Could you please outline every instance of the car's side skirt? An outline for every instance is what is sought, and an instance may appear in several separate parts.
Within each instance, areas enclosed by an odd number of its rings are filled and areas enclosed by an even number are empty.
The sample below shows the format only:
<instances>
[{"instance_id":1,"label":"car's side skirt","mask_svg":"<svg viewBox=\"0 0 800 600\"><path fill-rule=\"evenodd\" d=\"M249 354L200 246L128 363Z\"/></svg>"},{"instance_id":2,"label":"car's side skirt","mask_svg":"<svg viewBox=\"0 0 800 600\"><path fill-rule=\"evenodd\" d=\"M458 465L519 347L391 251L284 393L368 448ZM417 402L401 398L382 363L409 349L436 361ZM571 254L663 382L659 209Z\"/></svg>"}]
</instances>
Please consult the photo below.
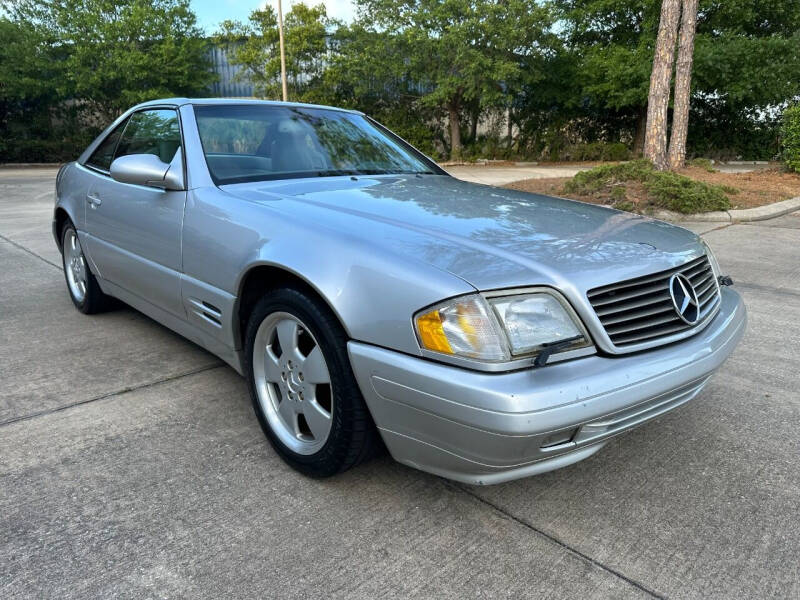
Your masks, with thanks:
<instances>
[{"instance_id":1,"label":"car's side skirt","mask_svg":"<svg viewBox=\"0 0 800 600\"><path fill-rule=\"evenodd\" d=\"M243 358L240 352L225 344L217 338L202 330L195 325L168 312L156 306L144 299L107 280L97 278L103 292L115 297L182 336L204 348L224 361L240 374L243 374Z\"/></svg>"}]
</instances>

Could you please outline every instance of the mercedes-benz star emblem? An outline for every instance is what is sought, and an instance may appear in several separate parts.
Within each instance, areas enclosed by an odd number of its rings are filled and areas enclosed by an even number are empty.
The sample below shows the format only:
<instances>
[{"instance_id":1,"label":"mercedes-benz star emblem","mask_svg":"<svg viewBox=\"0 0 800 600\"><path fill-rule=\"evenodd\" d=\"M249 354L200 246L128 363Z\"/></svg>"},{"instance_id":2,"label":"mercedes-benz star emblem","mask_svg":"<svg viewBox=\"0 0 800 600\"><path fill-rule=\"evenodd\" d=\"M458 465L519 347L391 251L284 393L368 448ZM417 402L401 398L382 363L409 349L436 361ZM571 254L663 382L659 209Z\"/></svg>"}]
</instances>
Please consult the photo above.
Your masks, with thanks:
<instances>
[{"instance_id":1,"label":"mercedes-benz star emblem","mask_svg":"<svg viewBox=\"0 0 800 600\"><path fill-rule=\"evenodd\" d=\"M671 298L676 311L679 317L685 322L690 325L694 325L698 320L700 315L699 300L696 291L688 278L684 274L677 273L671 277L669 285Z\"/></svg>"}]
</instances>

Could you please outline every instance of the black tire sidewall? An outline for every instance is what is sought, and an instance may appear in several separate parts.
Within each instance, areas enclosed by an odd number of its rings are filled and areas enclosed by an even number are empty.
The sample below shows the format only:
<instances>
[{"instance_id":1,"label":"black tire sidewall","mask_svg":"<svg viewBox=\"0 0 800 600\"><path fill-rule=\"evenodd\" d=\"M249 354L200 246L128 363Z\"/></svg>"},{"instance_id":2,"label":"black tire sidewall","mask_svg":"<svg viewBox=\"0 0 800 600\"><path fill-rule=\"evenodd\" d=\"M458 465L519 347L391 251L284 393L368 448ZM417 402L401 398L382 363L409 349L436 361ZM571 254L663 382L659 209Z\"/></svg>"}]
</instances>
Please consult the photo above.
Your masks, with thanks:
<instances>
[{"instance_id":1,"label":"black tire sidewall","mask_svg":"<svg viewBox=\"0 0 800 600\"><path fill-rule=\"evenodd\" d=\"M245 353L247 382L255 411L262 429L276 451L283 459L297 470L314 477L326 477L337 473L349 467L348 458L353 441L352 424L347 422L354 411L365 410L359 387L352 372L347 353L346 342L347 338L340 325L329 309L314 297L300 289L292 288L280 288L269 292L257 303L250 316L245 337ZM330 433L324 446L315 453L308 455L298 454L286 446L273 431L260 405L253 372L253 358L255 337L259 327L265 318L276 312L285 312L297 317L310 331L320 347L326 361L331 380L332 406L332 421Z\"/></svg>"}]
</instances>

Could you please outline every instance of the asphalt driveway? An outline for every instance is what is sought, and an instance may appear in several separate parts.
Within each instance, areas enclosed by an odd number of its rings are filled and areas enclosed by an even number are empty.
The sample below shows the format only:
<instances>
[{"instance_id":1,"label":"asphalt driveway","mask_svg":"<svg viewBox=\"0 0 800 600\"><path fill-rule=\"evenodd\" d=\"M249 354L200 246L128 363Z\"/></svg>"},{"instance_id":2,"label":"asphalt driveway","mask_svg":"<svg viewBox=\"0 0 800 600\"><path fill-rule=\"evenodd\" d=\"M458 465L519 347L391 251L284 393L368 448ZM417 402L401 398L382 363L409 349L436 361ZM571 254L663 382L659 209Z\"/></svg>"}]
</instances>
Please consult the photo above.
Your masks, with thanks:
<instances>
[{"instance_id":1,"label":"asphalt driveway","mask_svg":"<svg viewBox=\"0 0 800 600\"><path fill-rule=\"evenodd\" d=\"M252 412L243 380L216 358L129 308L89 318L74 311L67 294L50 228L54 170L0 170L0 598L346 597L365 598L579 597L800 598L800 224L798 213L767 222L731 226L699 225L746 300L750 313L750 328L737 352L694 402L611 442L595 457L562 470L500 486L478 488L454 484L381 458L332 480L309 480L285 467L265 441Z\"/></svg>"}]
</instances>

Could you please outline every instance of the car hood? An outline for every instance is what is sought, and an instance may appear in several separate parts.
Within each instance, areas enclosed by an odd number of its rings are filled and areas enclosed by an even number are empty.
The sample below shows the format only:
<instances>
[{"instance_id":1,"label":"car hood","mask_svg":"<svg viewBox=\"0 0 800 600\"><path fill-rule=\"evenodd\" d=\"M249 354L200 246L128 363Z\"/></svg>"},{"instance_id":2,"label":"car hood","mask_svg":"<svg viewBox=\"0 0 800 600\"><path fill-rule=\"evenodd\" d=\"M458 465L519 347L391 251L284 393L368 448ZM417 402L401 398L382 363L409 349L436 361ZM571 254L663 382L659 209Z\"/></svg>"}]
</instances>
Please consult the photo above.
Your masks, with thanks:
<instances>
[{"instance_id":1,"label":"car hood","mask_svg":"<svg viewBox=\"0 0 800 600\"><path fill-rule=\"evenodd\" d=\"M443 175L342 177L252 183L223 186L224 191L254 202L267 203L312 225L333 228L337 233L364 239L378 251L397 253L399 257L420 260L458 276L480 290L540 285L574 288L576 292L680 265L704 252L696 234L658 220L575 201L468 183Z\"/></svg>"}]
</instances>

